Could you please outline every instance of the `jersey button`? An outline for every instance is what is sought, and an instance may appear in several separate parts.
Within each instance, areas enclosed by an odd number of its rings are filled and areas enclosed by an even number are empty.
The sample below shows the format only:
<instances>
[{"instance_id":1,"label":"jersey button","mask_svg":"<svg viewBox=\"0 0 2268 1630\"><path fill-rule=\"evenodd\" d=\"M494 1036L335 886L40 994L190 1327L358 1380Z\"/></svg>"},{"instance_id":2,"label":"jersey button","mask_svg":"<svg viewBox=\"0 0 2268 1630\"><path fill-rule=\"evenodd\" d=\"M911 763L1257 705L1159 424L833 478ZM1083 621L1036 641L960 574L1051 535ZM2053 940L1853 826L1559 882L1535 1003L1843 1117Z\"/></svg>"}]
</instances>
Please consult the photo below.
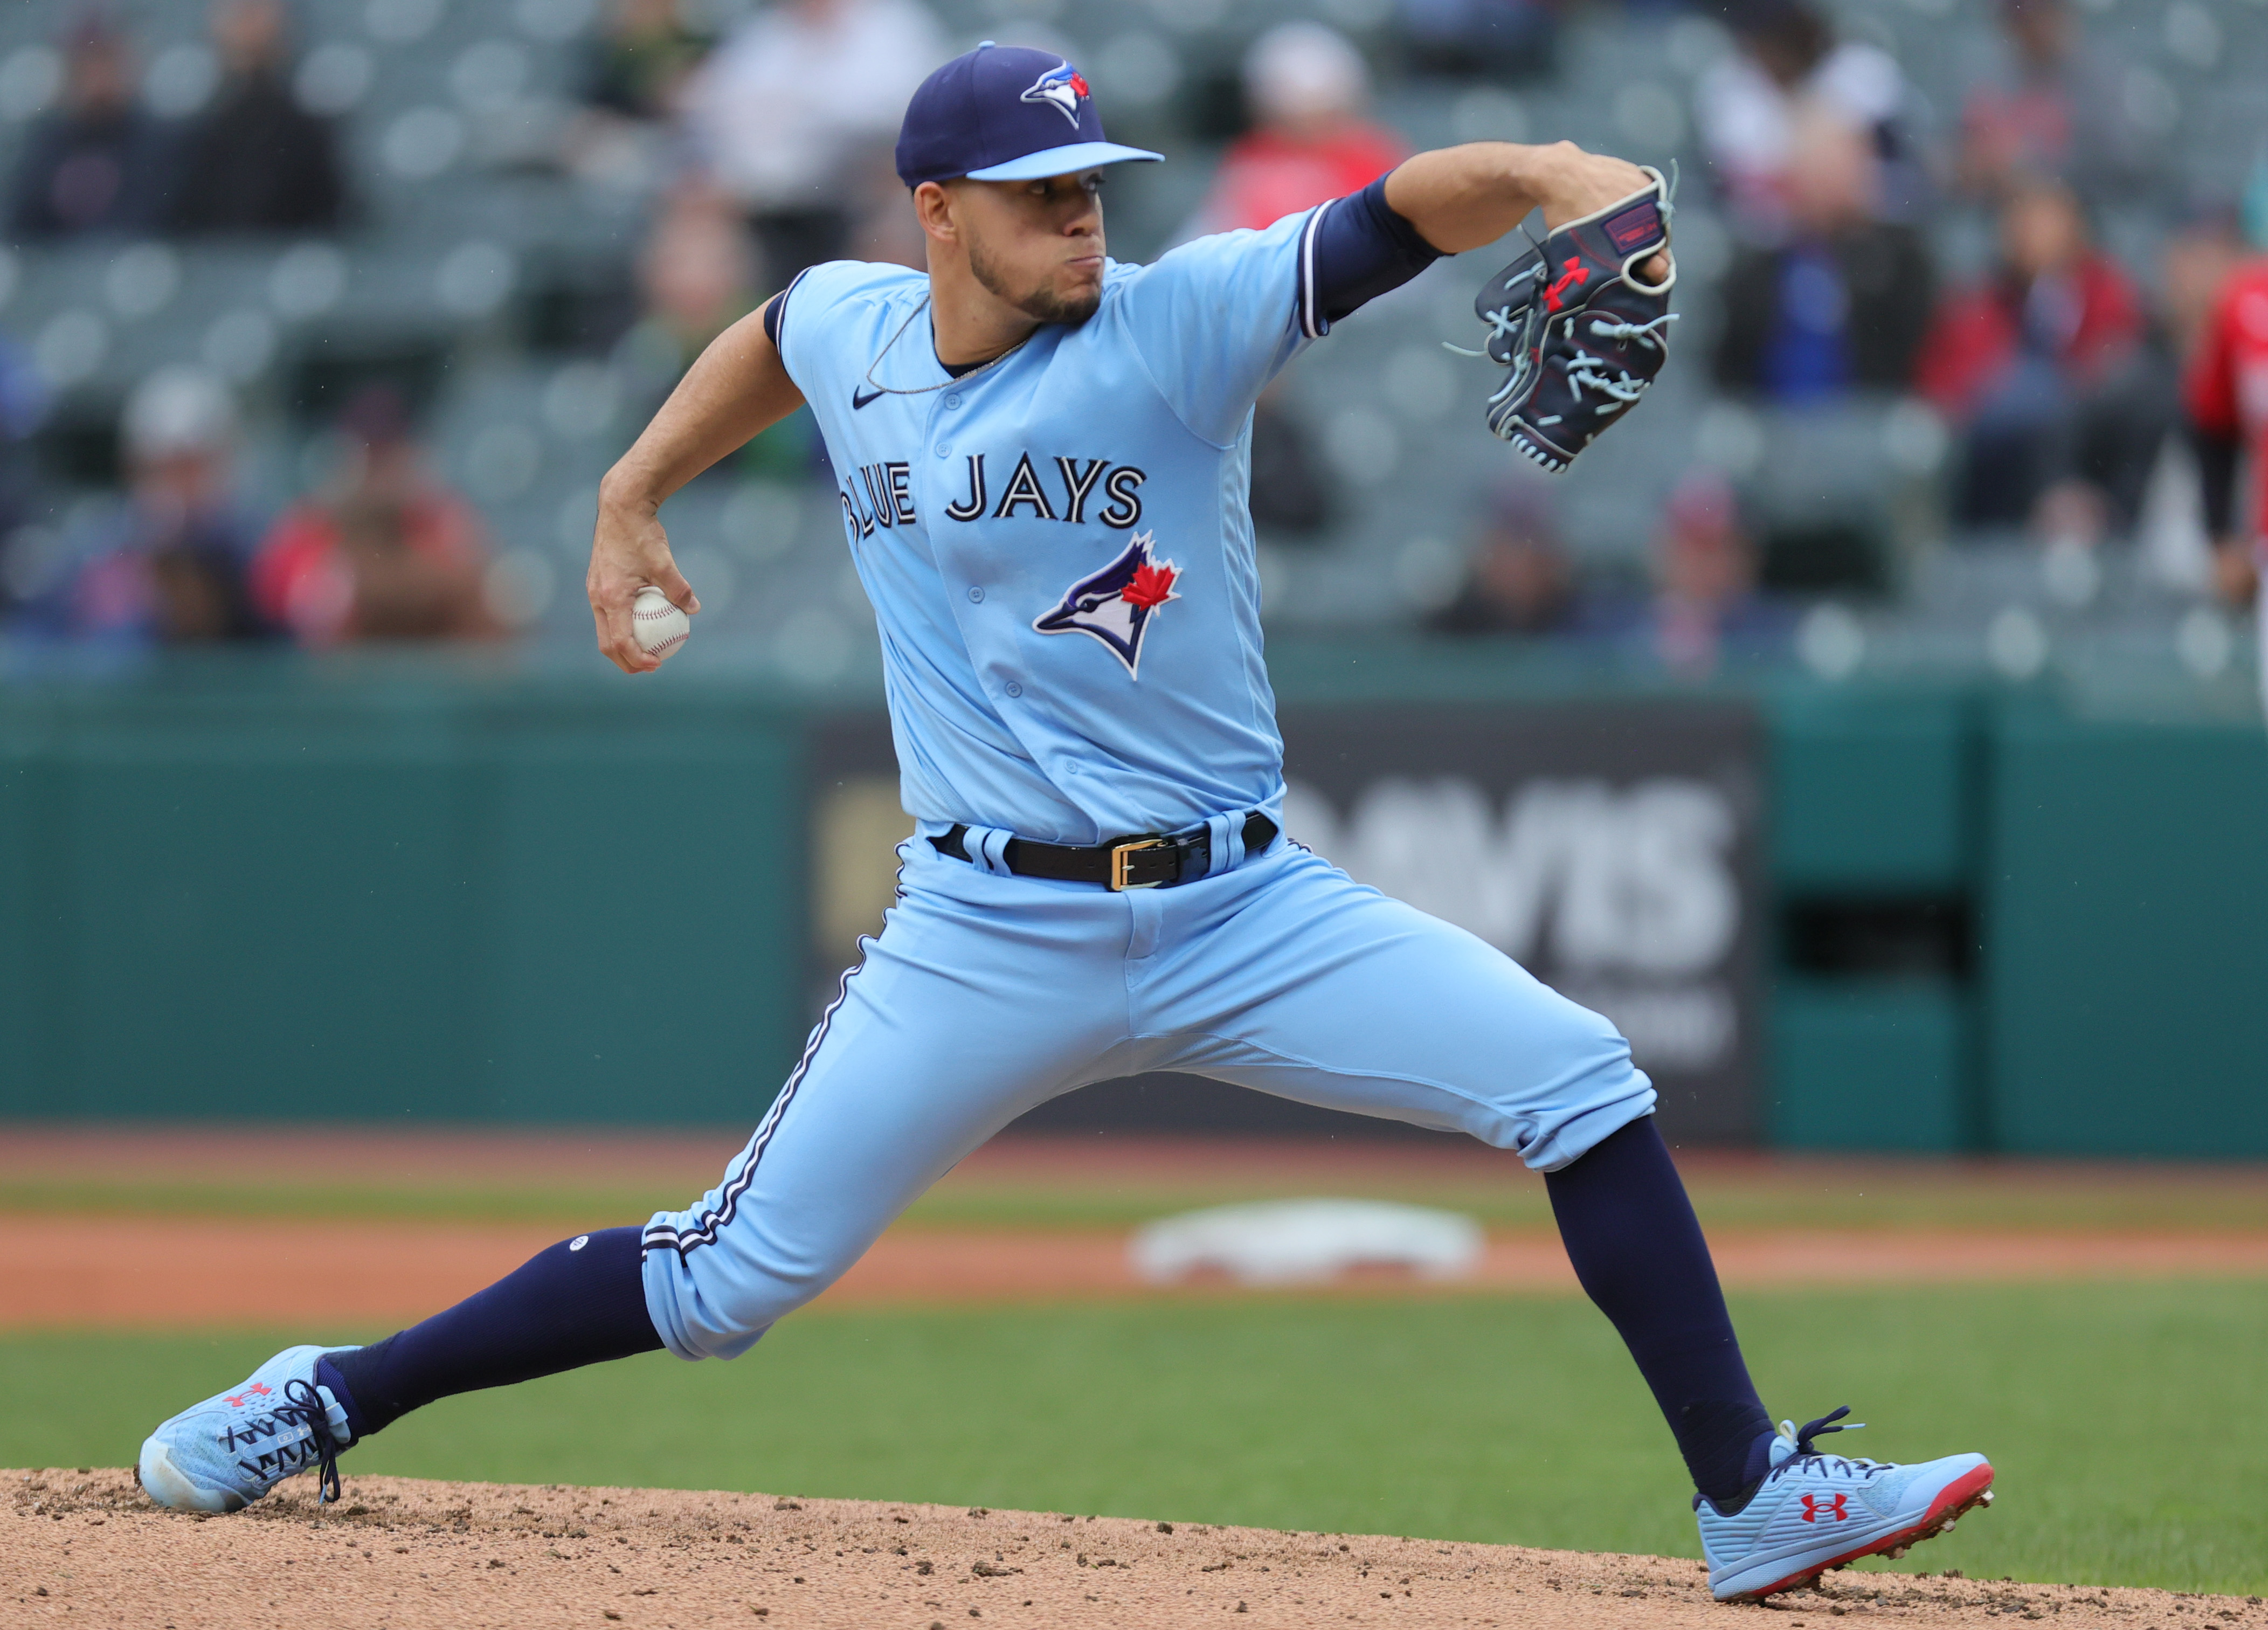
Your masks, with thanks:
<instances>
[{"instance_id":1,"label":"jersey button","mask_svg":"<svg viewBox=\"0 0 2268 1630\"><path fill-rule=\"evenodd\" d=\"M1011 680L1005 686L1005 694L1012 698L1020 697L1022 694L1022 688L1019 682Z\"/></svg>"},{"instance_id":2,"label":"jersey button","mask_svg":"<svg viewBox=\"0 0 2268 1630\"><path fill-rule=\"evenodd\" d=\"M973 603L982 603L985 598L985 592L981 586L972 586L967 590L968 599Z\"/></svg>"},{"instance_id":3,"label":"jersey button","mask_svg":"<svg viewBox=\"0 0 2268 1630\"><path fill-rule=\"evenodd\" d=\"M950 445L939 444L934 449L935 456L940 460L949 458L951 452Z\"/></svg>"},{"instance_id":4,"label":"jersey button","mask_svg":"<svg viewBox=\"0 0 2268 1630\"><path fill-rule=\"evenodd\" d=\"M957 410L961 404L961 398L956 394L949 394L944 400L944 407L949 410Z\"/></svg>"}]
</instances>

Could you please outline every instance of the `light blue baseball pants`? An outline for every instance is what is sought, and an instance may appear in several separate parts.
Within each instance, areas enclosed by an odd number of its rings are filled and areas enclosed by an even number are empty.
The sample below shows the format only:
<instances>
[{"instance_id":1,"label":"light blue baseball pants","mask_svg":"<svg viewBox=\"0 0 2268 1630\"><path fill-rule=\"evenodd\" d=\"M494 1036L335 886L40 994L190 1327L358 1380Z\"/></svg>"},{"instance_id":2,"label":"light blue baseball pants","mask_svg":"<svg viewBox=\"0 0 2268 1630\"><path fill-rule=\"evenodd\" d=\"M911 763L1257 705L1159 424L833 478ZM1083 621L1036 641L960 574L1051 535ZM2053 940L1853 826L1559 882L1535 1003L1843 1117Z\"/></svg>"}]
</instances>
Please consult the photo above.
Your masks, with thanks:
<instances>
[{"instance_id":1,"label":"light blue baseball pants","mask_svg":"<svg viewBox=\"0 0 2268 1630\"><path fill-rule=\"evenodd\" d=\"M1191 1073L1315 1105L1467 1132L1543 1171L1557 1170L1654 1106L1653 1089L1609 1022L1558 995L1480 939L1354 881L1322 859L1279 837L1265 853L1175 889L1124 892L1015 876L938 854L922 836L902 847L901 896L811 1037L801 1062L718 1185L688 1211L658 1213L644 1232L644 1291L655 1327L681 1358L735 1357L842 1275L910 1201L1020 1113L1081 1085L1152 1070Z\"/></svg>"}]
</instances>

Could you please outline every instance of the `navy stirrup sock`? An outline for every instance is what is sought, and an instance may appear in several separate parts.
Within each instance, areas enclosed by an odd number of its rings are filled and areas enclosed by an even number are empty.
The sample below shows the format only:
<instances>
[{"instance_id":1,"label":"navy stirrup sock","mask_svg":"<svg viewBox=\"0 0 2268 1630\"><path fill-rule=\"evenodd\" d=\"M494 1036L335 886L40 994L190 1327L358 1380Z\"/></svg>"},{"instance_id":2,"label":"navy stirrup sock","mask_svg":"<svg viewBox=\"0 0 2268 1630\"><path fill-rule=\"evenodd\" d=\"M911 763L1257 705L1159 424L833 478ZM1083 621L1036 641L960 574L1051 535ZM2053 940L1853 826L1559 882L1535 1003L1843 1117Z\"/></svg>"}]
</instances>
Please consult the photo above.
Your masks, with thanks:
<instances>
[{"instance_id":1,"label":"navy stirrup sock","mask_svg":"<svg viewBox=\"0 0 2268 1630\"><path fill-rule=\"evenodd\" d=\"M1569 1258L1585 1290L1620 1332L1672 1430L1698 1492L1721 1506L1756 1482L1767 1469L1771 1426L1746 1369L1704 1236L1668 1152L1651 1115L1625 1125L1565 1169L1547 1175L1549 1194Z\"/></svg>"},{"instance_id":2,"label":"navy stirrup sock","mask_svg":"<svg viewBox=\"0 0 2268 1630\"><path fill-rule=\"evenodd\" d=\"M336 1395L357 1442L415 1409L444 1397L518 1382L663 1347L645 1305L641 1272L641 1228L624 1227L598 1231L549 1248L502 1280L438 1315L366 1347L328 1354L318 1361L316 1379Z\"/></svg>"}]
</instances>

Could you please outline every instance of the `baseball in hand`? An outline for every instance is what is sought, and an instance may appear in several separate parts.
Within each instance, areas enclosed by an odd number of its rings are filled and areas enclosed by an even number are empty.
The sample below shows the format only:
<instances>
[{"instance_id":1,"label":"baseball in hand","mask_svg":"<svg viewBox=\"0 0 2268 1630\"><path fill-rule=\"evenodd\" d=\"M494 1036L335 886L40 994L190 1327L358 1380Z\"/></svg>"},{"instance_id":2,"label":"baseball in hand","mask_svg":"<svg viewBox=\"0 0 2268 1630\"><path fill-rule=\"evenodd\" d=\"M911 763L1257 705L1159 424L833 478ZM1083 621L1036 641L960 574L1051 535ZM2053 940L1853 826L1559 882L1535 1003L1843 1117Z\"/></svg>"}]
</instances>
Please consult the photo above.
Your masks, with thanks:
<instances>
[{"instance_id":1,"label":"baseball in hand","mask_svg":"<svg viewBox=\"0 0 2268 1630\"><path fill-rule=\"evenodd\" d=\"M664 660L684 645L691 633L688 615L671 602L660 590L651 586L640 588L634 600L631 610L634 634L642 651Z\"/></svg>"}]
</instances>

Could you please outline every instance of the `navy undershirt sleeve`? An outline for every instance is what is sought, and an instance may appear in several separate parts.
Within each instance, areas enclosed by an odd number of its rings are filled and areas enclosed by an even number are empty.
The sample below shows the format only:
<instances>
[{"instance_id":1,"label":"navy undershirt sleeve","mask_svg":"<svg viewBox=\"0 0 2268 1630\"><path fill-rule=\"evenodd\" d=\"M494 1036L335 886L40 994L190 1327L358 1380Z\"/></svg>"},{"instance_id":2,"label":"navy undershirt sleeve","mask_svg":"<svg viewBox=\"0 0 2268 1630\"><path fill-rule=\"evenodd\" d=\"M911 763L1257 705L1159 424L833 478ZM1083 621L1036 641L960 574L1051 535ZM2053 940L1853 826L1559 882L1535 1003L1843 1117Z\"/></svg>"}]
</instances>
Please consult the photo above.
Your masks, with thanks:
<instances>
[{"instance_id":1,"label":"navy undershirt sleeve","mask_svg":"<svg viewBox=\"0 0 2268 1630\"><path fill-rule=\"evenodd\" d=\"M1375 298L1405 284L1442 255L1412 225L1388 204L1385 195L1387 177L1381 176L1359 191L1320 207L1310 220L1300 257L1300 315L1304 330L1313 337Z\"/></svg>"}]
</instances>

